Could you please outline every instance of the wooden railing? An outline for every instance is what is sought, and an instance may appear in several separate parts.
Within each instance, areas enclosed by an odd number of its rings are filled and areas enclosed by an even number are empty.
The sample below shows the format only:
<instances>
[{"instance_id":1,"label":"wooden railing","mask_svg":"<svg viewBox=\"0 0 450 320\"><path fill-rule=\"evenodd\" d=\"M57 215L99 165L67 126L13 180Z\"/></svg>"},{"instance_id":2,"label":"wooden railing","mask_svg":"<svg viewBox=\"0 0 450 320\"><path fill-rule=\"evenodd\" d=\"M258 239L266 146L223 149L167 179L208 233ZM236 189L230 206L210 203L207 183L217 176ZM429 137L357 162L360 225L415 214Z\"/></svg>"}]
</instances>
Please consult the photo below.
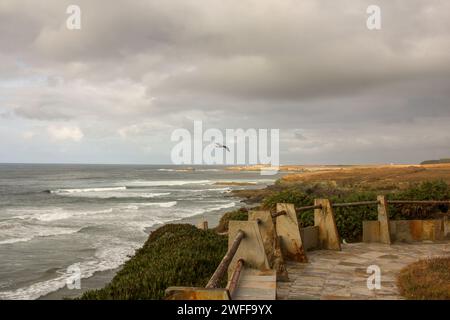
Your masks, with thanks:
<instances>
[{"instance_id":1,"label":"wooden railing","mask_svg":"<svg viewBox=\"0 0 450 320\"><path fill-rule=\"evenodd\" d=\"M284 260L293 260L299 262L307 262L305 243L317 242L315 247L334 250L341 250L341 240L338 233L333 210L335 208L366 206L377 206L378 214L378 221L364 221L364 228L367 226L379 232L377 241L387 244L391 244L391 236L388 205L450 205L450 200L426 200L422 201L408 200L387 200L385 196L378 196L377 200L342 203L332 203L327 199L316 199L313 205L299 207L295 208L293 204L277 204L276 212L264 211L250 211L249 216L249 221L229 221L229 248L210 279L205 288L195 288L173 287L166 290L169 299L230 299L236 291L244 268L266 270L275 270L278 277L288 278L287 272L284 266ZM314 227L300 228L297 219L297 212L302 212L314 209ZM228 272L228 281L225 288L218 288Z\"/></svg>"},{"instance_id":2,"label":"wooden railing","mask_svg":"<svg viewBox=\"0 0 450 320\"><path fill-rule=\"evenodd\" d=\"M425 200L421 201L405 200L386 200L387 204L410 205L408 204L415 205L450 205L450 200ZM333 208L350 207L362 206L379 205L381 201L375 200L373 201L362 201L358 202L338 203L332 203L331 205ZM311 205L309 206L296 207L295 210L299 212L317 209L322 209L322 205ZM286 214L285 210L278 212L273 212L272 215L273 218Z\"/></svg>"},{"instance_id":3,"label":"wooden railing","mask_svg":"<svg viewBox=\"0 0 450 320\"><path fill-rule=\"evenodd\" d=\"M236 253L242 240L245 236L245 233L241 230L239 230L230 248L224 257L206 286L206 288L218 288L220 283L228 269L230 264Z\"/></svg>"}]
</instances>

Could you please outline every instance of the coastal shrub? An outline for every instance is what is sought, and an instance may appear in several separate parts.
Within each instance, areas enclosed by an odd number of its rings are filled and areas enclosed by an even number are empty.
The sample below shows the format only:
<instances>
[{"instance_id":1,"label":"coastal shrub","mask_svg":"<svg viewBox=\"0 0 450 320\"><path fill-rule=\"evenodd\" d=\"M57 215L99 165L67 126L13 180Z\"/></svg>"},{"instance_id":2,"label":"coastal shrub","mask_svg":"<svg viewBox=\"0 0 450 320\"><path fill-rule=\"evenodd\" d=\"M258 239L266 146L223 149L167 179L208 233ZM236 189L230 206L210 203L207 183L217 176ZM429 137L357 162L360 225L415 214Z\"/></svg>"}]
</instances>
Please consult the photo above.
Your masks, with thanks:
<instances>
[{"instance_id":1,"label":"coastal shrub","mask_svg":"<svg viewBox=\"0 0 450 320\"><path fill-rule=\"evenodd\" d=\"M348 242L360 241L362 237L362 222L365 220L373 220L377 219L377 214L376 207L372 206L361 206L359 207L349 207L335 208L334 210L337 228L341 239L344 239ZM332 203L334 203L368 201L373 200L377 197L375 194L368 192L360 192L351 194L331 197L329 198ZM312 210L297 212L298 221L301 227L311 226L314 225L314 211Z\"/></svg>"},{"instance_id":2,"label":"coastal shrub","mask_svg":"<svg viewBox=\"0 0 450 320\"><path fill-rule=\"evenodd\" d=\"M334 203L369 201L375 200L379 192L373 191L358 191L354 192L342 191L337 188L333 191L332 189L318 186L305 189L299 186L295 187L290 186L288 189L274 193L264 199L263 203L263 207L267 209L274 210L277 203L292 203L297 207L312 205L315 198L328 198ZM335 208L335 215L337 227L341 238L349 242L361 241L362 235L362 224L364 220L377 220L377 209L375 205L365 206ZM388 199L394 200L450 200L450 187L445 181L429 181L414 186L407 189L387 194ZM443 214L440 212L448 212L448 205L391 205L389 209L390 219L429 219L438 218ZM314 214L312 210L297 213L299 224L303 227L314 225Z\"/></svg>"},{"instance_id":3,"label":"coastal shrub","mask_svg":"<svg viewBox=\"0 0 450 320\"><path fill-rule=\"evenodd\" d=\"M369 206L347 207L340 207L334 209L337 228L341 239L344 239L348 242L362 241L362 226L364 220L376 220L378 215L376 206L370 205ZM357 193L349 194L345 196L332 197L330 200L334 203L342 203L366 201L372 201L376 199L376 194L372 192L359 192Z\"/></svg>"},{"instance_id":4,"label":"coastal shrub","mask_svg":"<svg viewBox=\"0 0 450 320\"><path fill-rule=\"evenodd\" d=\"M158 229L151 234L142 248L136 251L135 255L128 261L107 286L102 289L89 291L83 294L80 299L86 300L127 299L160 299L164 297L165 289L170 286L205 286L209 279L216 269L227 250L227 238L219 235L211 230L204 231L187 224L169 224Z\"/></svg>"},{"instance_id":5,"label":"coastal shrub","mask_svg":"<svg viewBox=\"0 0 450 320\"><path fill-rule=\"evenodd\" d=\"M263 200L262 206L264 209L275 210L277 203L293 203L296 207L307 206L313 204L313 198L305 193L297 189L289 188L291 189L284 190L270 195Z\"/></svg>"},{"instance_id":6,"label":"coastal shrub","mask_svg":"<svg viewBox=\"0 0 450 320\"><path fill-rule=\"evenodd\" d=\"M244 208L240 208L240 209L233 211L225 213L221 218L218 225L215 229L215 231L219 233L223 233L228 231L228 224L230 220L248 221L248 209Z\"/></svg>"},{"instance_id":7,"label":"coastal shrub","mask_svg":"<svg viewBox=\"0 0 450 320\"><path fill-rule=\"evenodd\" d=\"M268 209L275 212L277 203L293 203L297 207L307 206L312 205L314 201L312 197L304 192L296 188L291 187L291 188L273 194L264 199L262 206L264 209ZM314 217L312 212L306 211L301 212L297 212L297 216L300 227L305 227L309 226L314 225Z\"/></svg>"}]
</instances>

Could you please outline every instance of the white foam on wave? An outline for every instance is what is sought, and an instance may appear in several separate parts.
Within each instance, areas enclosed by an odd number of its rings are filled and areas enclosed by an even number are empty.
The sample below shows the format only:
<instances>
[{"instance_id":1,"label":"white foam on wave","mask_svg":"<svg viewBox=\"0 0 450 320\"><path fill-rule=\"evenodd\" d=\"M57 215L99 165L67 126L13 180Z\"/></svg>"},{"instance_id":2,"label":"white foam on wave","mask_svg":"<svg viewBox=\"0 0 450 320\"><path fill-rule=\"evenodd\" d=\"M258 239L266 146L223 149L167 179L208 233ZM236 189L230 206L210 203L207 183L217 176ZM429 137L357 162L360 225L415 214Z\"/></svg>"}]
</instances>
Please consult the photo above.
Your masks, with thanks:
<instances>
[{"instance_id":1,"label":"white foam on wave","mask_svg":"<svg viewBox=\"0 0 450 320\"><path fill-rule=\"evenodd\" d=\"M22 238L13 238L4 240L0 240L0 245L7 244L11 244L21 242L25 242L30 241L34 238L32 237L26 237Z\"/></svg>"},{"instance_id":2,"label":"white foam on wave","mask_svg":"<svg viewBox=\"0 0 450 320\"><path fill-rule=\"evenodd\" d=\"M177 205L177 201L171 201L167 202L160 202L136 203L130 204L126 206L125 205L125 209L130 210L138 210L142 208L143 207L151 207L168 208L173 207Z\"/></svg>"},{"instance_id":3,"label":"white foam on wave","mask_svg":"<svg viewBox=\"0 0 450 320\"><path fill-rule=\"evenodd\" d=\"M27 242L37 238L43 237L47 237L65 235L73 234L78 232L83 228L59 227L55 227L36 225L26 225L19 223L4 223L0 226L2 230L0 237L0 245L12 244L22 242Z\"/></svg>"},{"instance_id":4,"label":"white foam on wave","mask_svg":"<svg viewBox=\"0 0 450 320\"><path fill-rule=\"evenodd\" d=\"M236 206L236 202L228 202L223 204L217 205L211 207L207 207L186 211L185 209L180 217L180 218L184 218L193 216L212 212L227 209L232 208Z\"/></svg>"},{"instance_id":5,"label":"white foam on wave","mask_svg":"<svg viewBox=\"0 0 450 320\"><path fill-rule=\"evenodd\" d=\"M15 290L7 291L0 291L0 299L17 300L33 300L50 293L58 290L64 288L71 279L73 279L73 273L69 271L79 267L81 274L81 279L85 279L93 276L97 272L115 269L124 263L128 258L140 245L139 243L124 243L122 239L120 241L120 246L101 248L97 250L94 259L73 264L65 270L58 272L58 276L50 280L38 282L30 285L26 287Z\"/></svg>"},{"instance_id":6,"label":"white foam on wave","mask_svg":"<svg viewBox=\"0 0 450 320\"><path fill-rule=\"evenodd\" d=\"M110 213L114 210L112 208L97 210L90 210L92 211L84 210L68 210L61 208L51 208L35 209L31 209L23 208L25 209L13 210L9 210L11 211L22 212L26 214L11 217L23 220L36 220L46 222L61 220L67 219L75 217L85 216L101 214Z\"/></svg>"},{"instance_id":7,"label":"white foam on wave","mask_svg":"<svg viewBox=\"0 0 450 320\"><path fill-rule=\"evenodd\" d=\"M206 212L210 212L219 210L231 208L235 206L236 205L235 202L230 202L228 203L224 203L226 204L216 206L209 208L206 209Z\"/></svg>"},{"instance_id":8,"label":"white foam on wave","mask_svg":"<svg viewBox=\"0 0 450 320\"><path fill-rule=\"evenodd\" d=\"M132 192L126 191L128 192L88 192L80 193L65 193L59 195L63 196L72 197L94 198L101 199L107 199L138 198L153 198L165 196L170 195L170 192L153 193L145 192Z\"/></svg>"},{"instance_id":9,"label":"white foam on wave","mask_svg":"<svg viewBox=\"0 0 450 320\"><path fill-rule=\"evenodd\" d=\"M214 181L208 180L166 180L154 181L148 180L150 181L142 180L135 180L137 181L126 182L127 186L134 187L146 187L167 186L176 186L191 185L195 184L210 185L214 183Z\"/></svg>"},{"instance_id":10,"label":"white foam on wave","mask_svg":"<svg viewBox=\"0 0 450 320\"><path fill-rule=\"evenodd\" d=\"M62 189L50 190L50 193L58 194L62 194L69 193L67 194L75 193L94 192L114 191L122 190L126 190L126 186L120 186L118 187L107 187L89 188L69 189Z\"/></svg>"},{"instance_id":11,"label":"white foam on wave","mask_svg":"<svg viewBox=\"0 0 450 320\"><path fill-rule=\"evenodd\" d=\"M224 192L230 192L231 190L231 188L227 187L225 188L214 188L200 189L186 190L184 191L195 193L205 192L207 191Z\"/></svg>"}]
</instances>

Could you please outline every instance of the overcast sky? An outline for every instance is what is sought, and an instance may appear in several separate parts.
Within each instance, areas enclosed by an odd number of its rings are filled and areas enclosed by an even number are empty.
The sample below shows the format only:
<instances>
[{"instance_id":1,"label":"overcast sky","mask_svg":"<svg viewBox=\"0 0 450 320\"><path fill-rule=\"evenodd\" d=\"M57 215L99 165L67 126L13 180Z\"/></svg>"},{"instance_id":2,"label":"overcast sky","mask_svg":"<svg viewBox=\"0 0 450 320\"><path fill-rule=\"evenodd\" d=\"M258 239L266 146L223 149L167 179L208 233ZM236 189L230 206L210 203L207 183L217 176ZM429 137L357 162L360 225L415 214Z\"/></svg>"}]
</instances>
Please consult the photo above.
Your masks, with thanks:
<instances>
[{"instance_id":1,"label":"overcast sky","mask_svg":"<svg viewBox=\"0 0 450 320\"><path fill-rule=\"evenodd\" d=\"M27 0L0 0L0 162L160 163L170 163L171 133L176 128L192 128L194 120L202 120L206 128L280 128L281 163L415 163L423 160L450 156L450 1L414 0L365 1L361 0L157 0ZM82 11L82 30L66 29L66 10L69 4L79 5ZM381 6L382 30L367 30L367 8L371 3Z\"/></svg>"}]
</instances>

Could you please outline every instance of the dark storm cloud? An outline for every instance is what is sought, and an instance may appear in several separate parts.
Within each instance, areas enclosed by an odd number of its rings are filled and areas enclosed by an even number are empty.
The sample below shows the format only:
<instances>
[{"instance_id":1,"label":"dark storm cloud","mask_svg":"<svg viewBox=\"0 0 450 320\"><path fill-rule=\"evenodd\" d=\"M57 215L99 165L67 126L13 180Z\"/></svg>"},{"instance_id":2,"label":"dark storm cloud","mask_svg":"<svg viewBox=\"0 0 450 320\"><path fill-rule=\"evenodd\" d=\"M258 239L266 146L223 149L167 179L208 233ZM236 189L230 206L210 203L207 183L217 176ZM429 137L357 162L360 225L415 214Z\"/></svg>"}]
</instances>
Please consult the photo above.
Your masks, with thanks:
<instances>
[{"instance_id":1,"label":"dark storm cloud","mask_svg":"<svg viewBox=\"0 0 450 320\"><path fill-rule=\"evenodd\" d=\"M450 88L450 3L443 1L376 1L382 11L382 30L370 32L366 27L366 8L374 1L305 1L245 0L232 2L189 0L152 1L60 0L41 1L3 0L0 4L0 79L0 114L9 114L0 123L4 129L22 123L28 143L32 143L33 131L50 131L57 141L68 137L79 144L77 159L93 157L88 145L97 142L99 146L112 144L128 153L133 144L143 156L135 161L167 161L170 151L167 141L173 128L190 126L193 120L203 120L207 126L223 127L281 128L283 162L414 161L431 156L447 156L448 135L443 130L450 116L449 96ZM82 31L70 31L65 28L66 9L69 4L79 4L82 11ZM18 144L23 143L20 130L16 130ZM344 146L348 151L347 156L336 152ZM42 138L39 143L53 143ZM422 145L413 149L412 142Z\"/></svg>"}]
</instances>

